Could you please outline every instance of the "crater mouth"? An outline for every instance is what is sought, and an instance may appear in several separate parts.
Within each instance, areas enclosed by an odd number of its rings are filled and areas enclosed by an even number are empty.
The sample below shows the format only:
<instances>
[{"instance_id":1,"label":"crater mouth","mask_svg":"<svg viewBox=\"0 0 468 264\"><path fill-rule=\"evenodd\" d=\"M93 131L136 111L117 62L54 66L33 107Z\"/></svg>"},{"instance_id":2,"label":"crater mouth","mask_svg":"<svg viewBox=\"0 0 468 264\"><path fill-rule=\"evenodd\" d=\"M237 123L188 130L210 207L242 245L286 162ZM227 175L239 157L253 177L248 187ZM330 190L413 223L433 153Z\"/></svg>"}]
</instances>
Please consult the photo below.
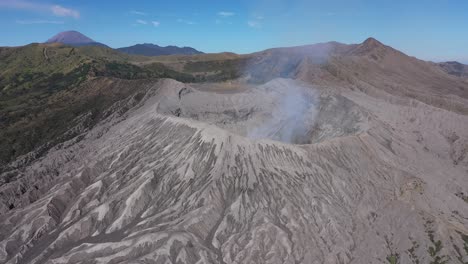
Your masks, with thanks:
<instances>
[{"instance_id":1,"label":"crater mouth","mask_svg":"<svg viewBox=\"0 0 468 264\"><path fill-rule=\"evenodd\" d=\"M161 97L158 106L158 113L191 119L215 125L236 134L253 139L268 139L293 144L306 144L317 143L327 139L353 134L362 131L366 119L363 114L353 102L339 95L324 94L314 87L301 82L289 79L275 79L265 84L257 86L238 84L200 84L184 87L168 93Z\"/></svg>"}]
</instances>

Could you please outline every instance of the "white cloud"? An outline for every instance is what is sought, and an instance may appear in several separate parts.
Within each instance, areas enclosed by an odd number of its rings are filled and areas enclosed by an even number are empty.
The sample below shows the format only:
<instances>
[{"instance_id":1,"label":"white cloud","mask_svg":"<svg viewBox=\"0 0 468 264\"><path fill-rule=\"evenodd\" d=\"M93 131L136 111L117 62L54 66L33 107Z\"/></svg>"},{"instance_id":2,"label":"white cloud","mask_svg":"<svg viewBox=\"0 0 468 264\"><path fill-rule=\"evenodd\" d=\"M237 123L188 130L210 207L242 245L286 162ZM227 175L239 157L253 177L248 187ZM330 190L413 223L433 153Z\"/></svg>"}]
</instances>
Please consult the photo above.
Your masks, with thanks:
<instances>
[{"instance_id":1,"label":"white cloud","mask_svg":"<svg viewBox=\"0 0 468 264\"><path fill-rule=\"evenodd\" d=\"M252 28L262 28L262 24L258 21L251 20L247 22L247 25Z\"/></svg>"},{"instance_id":2,"label":"white cloud","mask_svg":"<svg viewBox=\"0 0 468 264\"><path fill-rule=\"evenodd\" d=\"M235 15L235 13L231 12L223 11L221 11L217 13L219 15L217 16L226 17L230 17Z\"/></svg>"},{"instance_id":3,"label":"white cloud","mask_svg":"<svg viewBox=\"0 0 468 264\"><path fill-rule=\"evenodd\" d=\"M50 7L54 15L64 17L71 17L78 18L80 17L80 13L78 11L60 6L61 5L54 5Z\"/></svg>"},{"instance_id":4,"label":"white cloud","mask_svg":"<svg viewBox=\"0 0 468 264\"><path fill-rule=\"evenodd\" d=\"M137 19L135 24L132 24L135 26L139 24L142 25L154 25L152 26L157 27L161 24L160 23L159 21L148 21L140 19Z\"/></svg>"},{"instance_id":5,"label":"white cloud","mask_svg":"<svg viewBox=\"0 0 468 264\"><path fill-rule=\"evenodd\" d=\"M252 28L256 28L259 29L263 27L263 24L264 16L258 13L254 13L255 14L251 15L251 18L247 21L247 25Z\"/></svg>"},{"instance_id":6,"label":"white cloud","mask_svg":"<svg viewBox=\"0 0 468 264\"><path fill-rule=\"evenodd\" d=\"M192 25L196 24L195 22L183 19L177 19L177 22L182 23L189 24L187 25Z\"/></svg>"},{"instance_id":7,"label":"white cloud","mask_svg":"<svg viewBox=\"0 0 468 264\"><path fill-rule=\"evenodd\" d=\"M146 16L147 14L147 13L139 11L133 10L129 12L132 13L130 14L137 15Z\"/></svg>"},{"instance_id":8,"label":"white cloud","mask_svg":"<svg viewBox=\"0 0 468 264\"><path fill-rule=\"evenodd\" d=\"M62 21L44 20L16 20L16 23L19 24L25 25L36 24L64 24L64 22Z\"/></svg>"},{"instance_id":9,"label":"white cloud","mask_svg":"<svg viewBox=\"0 0 468 264\"><path fill-rule=\"evenodd\" d=\"M69 8L64 7L59 5L43 4L35 3L30 1L20 0L0 0L0 8L4 8L24 10L32 11L37 12L49 12L56 16L65 17L72 17L78 19L80 15L79 11Z\"/></svg>"}]
</instances>

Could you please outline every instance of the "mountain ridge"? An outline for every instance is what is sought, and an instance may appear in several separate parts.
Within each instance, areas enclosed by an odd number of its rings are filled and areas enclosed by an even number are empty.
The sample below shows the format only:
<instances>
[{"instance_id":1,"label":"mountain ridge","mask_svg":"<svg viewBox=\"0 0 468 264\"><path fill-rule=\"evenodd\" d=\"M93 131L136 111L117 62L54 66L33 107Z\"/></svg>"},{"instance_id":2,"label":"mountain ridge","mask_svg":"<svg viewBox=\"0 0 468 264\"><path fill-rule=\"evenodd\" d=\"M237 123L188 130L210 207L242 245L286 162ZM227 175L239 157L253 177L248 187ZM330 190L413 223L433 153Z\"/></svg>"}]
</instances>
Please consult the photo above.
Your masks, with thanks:
<instances>
[{"instance_id":1,"label":"mountain ridge","mask_svg":"<svg viewBox=\"0 0 468 264\"><path fill-rule=\"evenodd\" d=\"M457 61L448 61L444 62L437 63L438 67L439 66L445 71L449 74L459 77L467 78L468 76L468 65L466 64L461 63Z\"/></svg>"},{"instance_id":2,"label":"mountain ridge","mask_svg":"<svg viewBox=\"0 0 468 264\"><path fill-rule=\"evenodd\" d=\"M190 55L203 54L203 52L197 50L191 47L183 46L185 47L180 47L172 45L166 46L160 46L156 44L148 43L141 44L136 44L131 46L118 48L116 50L129 54L136 55L152 56L169 55Z\"/></svg>"},{"instance_id":3,"label":"mountain ridge","mask_svg":"<svg viewBox=\"0 0 468 264\"><path fill-rule=\"evenodd\" d=\"M120 52L132 55L154 56L167 55L190 55L203 54L203 52L197 50L191 47L185 46L181 47L173 45L164 46L160 46L156 44L150 43L143 43L126 47L122 47L114 49ZM76 47L85 46L99 46L111 48L105 44L96 41L92 39L78 31L74 30L69 30L67 31L60 32L48 39L45 43L60 43Z\"/></svg>"}]
</instances>

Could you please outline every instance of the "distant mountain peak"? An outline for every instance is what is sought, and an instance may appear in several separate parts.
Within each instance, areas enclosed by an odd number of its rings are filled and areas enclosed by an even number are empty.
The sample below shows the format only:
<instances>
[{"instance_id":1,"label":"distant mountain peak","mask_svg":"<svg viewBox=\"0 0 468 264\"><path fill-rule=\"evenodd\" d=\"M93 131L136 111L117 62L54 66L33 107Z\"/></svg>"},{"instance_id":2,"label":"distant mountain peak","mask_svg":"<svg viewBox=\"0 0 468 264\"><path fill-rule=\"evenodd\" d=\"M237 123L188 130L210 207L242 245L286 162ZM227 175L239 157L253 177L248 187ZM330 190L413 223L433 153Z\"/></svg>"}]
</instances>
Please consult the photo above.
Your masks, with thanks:
<instances>
[{"instance_id":1,"label":"distant mountain peak","mask_svg":"<svg viewBox=\"0 0 468 264\"><path fill-rule=\"evenodd\" d=\"M370 47L376 47L383 46L385 45L381 43L381 42L376 39L372 37L370 37L366 39L362 44L363 46Z\"/></svg>"},{"instance_id":2,"label":"distant mountain peak","mask_svg":"<svg viewBox=\"0 0 468 264\"><path fill-rule=\"evenodd\" d=\"M356 48L351 51L352 54L359 55L365 55L374 54L374 59L376 54L373 53L378 53L380 57L388 51L393 50L392 48L385 45L376 39L372 37L368 37L363 43L357 45Z\"/></svg>"},{"instance_id":3,"label":"distant mountain peak","mask_svg":"<svg viewBox=\"0 0 468 264\"><path fill-rule=\"evenodd\" d=\"M91 43L95 42L95 41L81 33L77 31L72 30L68 31L61 32L46 41L46 43L55 43L57 42L67 44L78 44Z\"/></svg>"},{"instance_id":4,"label":"distant mountain peak","mask_svg":"<svg viewBox=\"0 0 468 264\"><path fill-rule=\"evenodd\" d=\"M46 43L61 43L73 46L102 46L107 47L106 45L95 41L94 40L79 32L74 30L69 30L71 31L64 31L57 34L51 38L46 41Z\"/></svg>"}]
</instances>

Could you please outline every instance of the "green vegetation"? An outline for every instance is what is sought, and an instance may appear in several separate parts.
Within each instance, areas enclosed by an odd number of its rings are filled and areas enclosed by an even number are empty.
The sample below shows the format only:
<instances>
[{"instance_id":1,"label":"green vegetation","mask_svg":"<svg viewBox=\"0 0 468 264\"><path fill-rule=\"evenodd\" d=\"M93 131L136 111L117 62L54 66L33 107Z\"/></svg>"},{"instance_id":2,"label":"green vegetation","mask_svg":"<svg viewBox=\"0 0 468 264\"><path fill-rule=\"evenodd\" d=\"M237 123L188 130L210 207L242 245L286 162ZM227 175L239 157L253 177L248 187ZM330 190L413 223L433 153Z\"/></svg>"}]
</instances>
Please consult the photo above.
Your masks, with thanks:
<instances>
[{"instance_id":1,"label":"green vegetation","mask_svg":"<svg viewBox=\"0 0 468 264\"><path fill-rule=\"evenodd\" d=\"M433 229L432 224L433 226L433 221L428 219L425 225L426 233L427 233L432 244L432 246L429 246L428 251L429 254L432 258L432 262L431 260L430 264L444 264L448 262L448 257L444 255L440 255L441 251L443 247L441 240L435 240L434 232Z\"/></svg>"},{"instance_id":2,"label":"green vegetation","mask_svg":"<svg viewBox=\"0 0 468 264\"><path fill-rule=\"evenodd\" d=\"M468 261L464 261L464 259L468 259L468 236L458 231L457 232L460 236L463 242L463 248L464 252L458 247L452 236L450 238L457 256L456 256L459 262L463 264L468 264Z\"/></svg>"},{"instance_id":3,"label":"green vegetation","mask_svg":"<svg viewBox=\"0 0 468 264\"><path fill-rule=\"evenodd\" d=\"M393 255L386 256L388 257L386 258L388 262L388 263L393 264L398 264L399 262L399 255L397 254Z\"/></svg>"},{"instance_id":4,"label":"green vegetation","mask_svg":"<svg viewBox=\"0 0 468 264\"><path fill-rule=\"evenodd\" d=\"M467 255L468 255L468 235L462 234L464 233L459 232L460 235L464 243L464 250Z\"/></svg>"},{"instance_id":5,"label":"green vegetation","mask_svg":"<svg viewBox=\"0 0 468 264\"><path fill-rule=\"evenodd\" d=\"M460 234L461 238L463 241L463 247L465 252L465 256L468 257L468 235L466 235L460 232L457 232ZM468 263L467 261L466 263Z\"/></svg>"},{"instance_id":6,"label":"green vegetation","mask_svg":"<svg viewBox=\"0 0 468 264\"><path fill-rule=\"evenodd\" d=\"M398 264L400 259L400 254L396 252L395 248L391 240L392 239L389 239L387 235L384 235L384 237L386 244L387 248L390 252L389 256L388 254L386 258L386 259L389 264ZM393 237L393 234L392 235Z\"/></svg>"},{"instance_id":7,"label":"green vegetation","mask_svg":"<svg viewBox=\"0 0 468 264\"><path fill-rule=\"evenodd\" d=\"M457 197L461 198L464 202L468 203L468 195L466 195L462 192L459 192L455 194Z\"/></svg>"},{"instance_id":8,"label":"green vegetation","mask_svg":"<svg viewBox=\"0 0 468 264\"><path fill-rule=\"evenodd\" d=\"M178 72L167 68L166 66L160 63L154 63L143 66L143 70L147 76L154 77L161 77L170 78L178 80L182 82L193 82L200 81L195 77L191 75L191 74Z\"/></svg>"},{"instance_id":9,"label":"green vegetation","mask_svg":"<svg viewBox=\"0 0 468 264\"><path fill-rule=\"evenodd\" d=\"M448 260L446 258L448 257L444 256L439 256L439 254L442 248L442 244L440 240L436 240L438 241L433 242L434 246L430 246L428 250L428 251L430 255L433 259L434 260L429 263L433 264L442 264L447 263Z\"/></svg>"},{"instance_id":10,"label":"green vegetation","mask_svg":"<svg viewBox=\"0 0 468 264\"><path fill-rule=\"evenodd\" d=\"M132 57L104 47L93 47L89 46L76 48L57 44L31 44L23 47L13 48L0 48L0 117L0 172L4 171L7 164L15 158L36 149L37 155L41 155L51 147L76 135L76 131L70 129L78 124L78 116L86 129L91 127L101 119L106 109L114 103L136 93L142 92L144 85L148 80L160 78L171 78L184 82L193 82L201 80L188 73L182 73L171 69L160 63L154 63L138 66L131 62L146 60L141 57Z\"/></svg>"},{"instance_id":11,"label":"green vegetation","mask_svg":"<svg viewBox=\"0 0 468 264\"><path fill-rule=\"evenodd\" d=\"M247 66L248 60L243 58L239 58L237 59L222 60L200 61L189 61L185 64L184 68L184 72L195 74L197 77L197 81L223 81L231 79L239 78L243 73Z\"/></svg>"},{"instance_id":12,"label":"green vegetation","mask_svg":"<svg viewBox=\"0 0 468 264\"><path fill-rule=\"evenodd\" d=\"M419 248L419 244L410 237L411 243L412 241L412 246L411 248L407 250L408 255L413 264L419 264L420 262L416 254L416 250Z\"/></svg>"}]
</instances>

